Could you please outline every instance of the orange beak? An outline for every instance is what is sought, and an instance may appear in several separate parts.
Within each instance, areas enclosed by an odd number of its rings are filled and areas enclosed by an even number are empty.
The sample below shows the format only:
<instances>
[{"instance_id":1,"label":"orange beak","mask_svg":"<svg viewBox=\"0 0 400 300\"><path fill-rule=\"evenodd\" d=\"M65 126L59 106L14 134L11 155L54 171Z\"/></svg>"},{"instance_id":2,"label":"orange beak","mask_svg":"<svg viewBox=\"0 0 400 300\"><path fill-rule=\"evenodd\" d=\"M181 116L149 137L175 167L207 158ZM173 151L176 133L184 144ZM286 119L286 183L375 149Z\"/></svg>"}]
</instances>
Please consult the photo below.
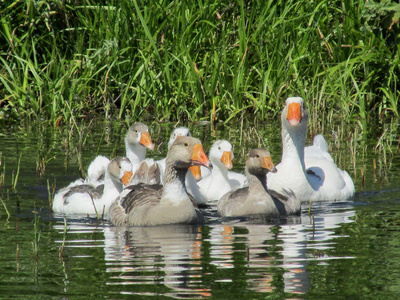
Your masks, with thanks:
<instances>
[{"instance_id":1,"label":"orange beak","mask_svg":"<svg viewBox=\"0 0 400 300\"><path fill-rule=\"evenodd\" d=\"M287 119L292 126L297 126L300 122L302 118L301 109L301 105L298 103L290 103L288 107Z\"/></svg>"},{"instance_id":2,"label":"orange beak","mask_svg":"<svg viewBox=\"0 0 400 300\"><path fill-rule=\"evenodd\" d=\"M224 151L222 156L221 159L221 160L228 170L232 169L233 165L232 160L232 153L229 151Z\"/></svg>"},{"instance_id":3,"label":"orange beak","mask_svg":"<svg viewBox=\"0 0 400 300\"><path fill-rule=\"evenodd\" d=\"M200 166L196 166L198 165L190 167L190 169L193 175L196 180L197 181L198 181L202 178L201 174L201 170Z\"/></svg>"},{"instance_id":4,"label":"orange beak","mask_svg":"<svg viewBox=\"0 0 400 300\"><path fill-rule=\"evenodd\" d=\"M134 173L126 171L124 174L123 178L122 176L122 181L126 187L129 184L132 177L132 174Z\"/></svg>"},{"instance_id":5,"label":"orange beak","mask_svg":"<svg viewBox=\"0 0 400 300\"><path fill-rule=\"evenodd\" d=\"M141 133L141 138L139 142L144 146L150 150L154 150L154 144L153 144L149 133L147 132L143 132L145 133Z\"/></svg>"},{"instance_id":6,"label":"orange beak","mask_svg":"<svg viewBox=\"0 0 400 300\"><path fill-rule=\"evenodd\" d=\"M210 169L212 169L212 165L208 158L204 152L203 148L201 144L198 144L193 147L192 158L191 156L192 163L193 165L197 165L201 166L202 165Z\"/></svg>"},{"instance_id":7,"label":"orange beak","mask_svg":"<svg viewBox=\"0 0 400 300\"><path fill-rule=\"evenodd\" d=\"M262 167L273 173L276 173L277 171L277 170L274 165L272 161L271 157L264 157L263 159L263 163Z\"/></svg>"}]
</instances>

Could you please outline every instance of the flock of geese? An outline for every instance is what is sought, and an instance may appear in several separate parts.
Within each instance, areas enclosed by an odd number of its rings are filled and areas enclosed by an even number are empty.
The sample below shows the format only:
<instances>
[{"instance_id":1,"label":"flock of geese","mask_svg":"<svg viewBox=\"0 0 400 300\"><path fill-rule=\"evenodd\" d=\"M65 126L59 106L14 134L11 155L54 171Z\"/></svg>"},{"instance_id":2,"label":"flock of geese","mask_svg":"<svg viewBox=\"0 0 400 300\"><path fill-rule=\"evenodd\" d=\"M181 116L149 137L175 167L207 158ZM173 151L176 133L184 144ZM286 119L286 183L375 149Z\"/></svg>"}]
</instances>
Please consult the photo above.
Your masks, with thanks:
<instances>
[{"instance_id":1,"label":"flock of geese","mask_svg":"<svg viewBox=\"0 0 400 300\"><path fill-rule=\"evenodd\" d=\"M260 215L268 217L277 217L300 213L302 202L344 200L352 197L355 192L354 184L348 173L337 167L328 151L328 146L322 135L316 135L312 146L305 147L308 118L303 99L299 97L287 98L281 117L282 125L282 160L277 166L273 164L269 151L261 148L250 150L245 165L245 174L231 171L233 156L232 146L227 140L218 140L213 144L207 157L200 141L192 136L186 127L176 128L169 139L167 157L158 161L146 157L146 150L154 149L147 125L137 122L129 128L125 139L126 157L117 157L111 160L103 156L97 156L89 166L87 180L79 179L57 192L54 199L52 208L54 212L69 215L104 215L116 226L149 226L167 224L204 224L204 218L198 206L217 202L217 212L222 217L231 217Z\"/></svg>"}]
</instances>

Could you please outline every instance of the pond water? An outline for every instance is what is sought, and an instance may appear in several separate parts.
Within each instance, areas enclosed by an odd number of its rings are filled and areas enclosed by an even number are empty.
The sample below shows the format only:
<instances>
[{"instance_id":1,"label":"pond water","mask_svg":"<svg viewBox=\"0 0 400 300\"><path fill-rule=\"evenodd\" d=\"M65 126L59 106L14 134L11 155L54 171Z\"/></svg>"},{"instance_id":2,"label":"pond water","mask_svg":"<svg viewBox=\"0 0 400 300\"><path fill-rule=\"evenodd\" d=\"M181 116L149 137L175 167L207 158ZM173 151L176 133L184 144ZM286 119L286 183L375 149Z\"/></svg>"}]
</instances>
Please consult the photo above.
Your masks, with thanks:
<instances>
[{"instance_id":1,"label":"pond water","mask_svg":"<svg viewBox=\"0 0 400 300\"><path fill-rule=\"evenodd\" d=\"M221 221L216 214L214 205L202 209L207 221L204 226L181 226L133 227L125 231L112 226L108 221L91 218L76 219L53 215L49 209L49 201L56 190L83 176L91 160L98 154L112 156L125 154L123 140L127 127L124 123L94 122L89 124L57 128L40 124L12 126L2 126L0 132L0 235L0 292L2 297L25 298L125 298L130 297L155 298L208 298L255 299L262 298L289 299L398 299L400 292L400 181L399 134L397 124L381 125L374 136L363 136L354 128L343 129L340 125L332 125L328 128L316 128L310 127L310 131L322 131L330 144L332 156L340 167L346 169L355 180L356 194L352 200L339 202L304 204L301 215L267 223L238 220ZM242 171L246 153L253 147L264 146L270 150L274 163L279 163L281 154L280 125L279 120L265 124L238 122L237 127L217 126L214 131L208 123L188 125L193 135L202 139L206 152L216 137L230 140L234 147L234 170ZM166 154L166 143L174 124L149 124L156 150L148 155L158 158Z\"/></svg>"}]
</instances>

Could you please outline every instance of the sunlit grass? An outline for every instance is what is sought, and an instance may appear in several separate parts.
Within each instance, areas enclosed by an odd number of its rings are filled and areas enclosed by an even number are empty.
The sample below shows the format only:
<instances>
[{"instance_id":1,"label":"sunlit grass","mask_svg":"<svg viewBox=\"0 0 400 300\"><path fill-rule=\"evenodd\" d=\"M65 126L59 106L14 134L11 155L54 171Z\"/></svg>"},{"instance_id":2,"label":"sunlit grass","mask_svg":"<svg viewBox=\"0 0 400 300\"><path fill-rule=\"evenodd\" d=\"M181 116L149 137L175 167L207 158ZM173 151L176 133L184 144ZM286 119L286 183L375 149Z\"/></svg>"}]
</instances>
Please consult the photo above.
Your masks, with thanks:
<instances>
[{"instance_id":1,"label":"sunlit grass","mask_svg":"<svg viewBox=\"0 0 400 300\"><path fill-rule=\"evenodd\" d=\"M285 98L295 95L302 96L317 115L335 114L359 125L363 131L368 131L368 120L392 115L399 116L399 23L386 23L395 10L389 6L383 8L377 4L351 1L334 2L328 1L250 1L157 1L147 5L136 1L108 1L106 6L93 1L68 3L55 1L41 2L15 2L3 9L0 19L3 42L0 47L0 119L41 118L52 120L56 125L63 121L79 128L79 119L97 115L125 120L154 118L158 121L181 120L216 120L233 123L245 111L262 120L279 113Z\"/></svg>"}]
</instances>

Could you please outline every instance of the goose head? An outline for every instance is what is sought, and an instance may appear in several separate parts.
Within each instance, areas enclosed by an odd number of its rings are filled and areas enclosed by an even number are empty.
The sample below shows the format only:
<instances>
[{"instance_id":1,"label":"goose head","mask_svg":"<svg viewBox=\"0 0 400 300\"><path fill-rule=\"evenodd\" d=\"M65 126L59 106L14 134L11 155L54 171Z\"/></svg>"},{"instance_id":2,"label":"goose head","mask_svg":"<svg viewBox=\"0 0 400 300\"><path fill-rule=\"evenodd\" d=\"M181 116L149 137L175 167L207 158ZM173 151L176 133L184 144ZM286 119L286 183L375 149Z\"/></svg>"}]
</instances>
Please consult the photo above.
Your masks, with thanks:
<instances>
[{"instance_id":1,"label":"goose head","mask_svg":"<svg viewBox=\"0 0 400 300\"><path fill-rule=\"evenodd\" d=\"M166 161L167 165L172 163L175 168L180 169L189 168L192 166L204 166L208 168L213 168L211 163L204 152L201 142L197 138L182 136L184 137L178 137L174 142L168 152Z\"/></svg>"},{"instance_id":2,"label":"goose head","mask_svg":"<svg viewBox=\"0 0 400 300\"><path fill-rule=\"evenodd\" d=\"M110 162L107 167L107 170L111 177L112 178L117 181L122 183L126 186L129 184L133 173L132 170L133 167L131 162L128 158L124 157L117 157L110 161Z\"/></svg>"},{"instance_id":3,"label":"goose head","mask_svg":"<svg viewBox=\"0 0 400 300\"><path fill-rule=\"evenodd\" d=\"M285 127L289 129L289 128L294 130L298 128L302 128L307 125L308 121L308 114L305 108L304 101L301 97L291 97L286 99L284 108L281 115L282 123Z\"/></svg>"},{"instance_id":4,"label":"goose head","mask_svg":"<svg viewBox=\"0 0 400 300\"><path fill-rule=\"evenodd\" d=\"M213 164L226 167L228 170L232 169L233 165L232 161L234 156L233 154L232 147L231 143L225 140L217 140L212 146L210 150L209 155L210 159Z\"/></svg>"},{"instance_id":5,"label":"goose head","mask_svg":"<svg viewBox=\"0 0 400 300\"><path fill-rule=\"evenodd\" d=\"M256 176L261 176L265 175L269 172L276 173L277 171L272 161L270 154L270 152L264 149L260 148L256 149L252 149L249 153L248 158L246 162L246 167L249 173Z\"/></svg>"},{"instance_id":6,"label":"goose head","mask_svg":"<svg viewBox=\"0 0 400 300\"><path fill-rule=\"evenodd\" d=\"M154 150L154 145L152 141L149 133L148 126L142 123L135 123L129 128L125 139L125 143L130 146L140 145L150 150Z\"/></svg>"},{"instance_id":7,"label":"goose head","mask_svg":"<svg viewBox=\"0 0 400 300\"><path fill-rule=\"evenodd\" d=\"M191 137L191 134L188 128L186 127L179 127L175 129L174 130L171 134L168 144L168 149L170 149L174 141L179 137L187 136ZM196 166L198 165L194 166L191 166L190 169L192 173L194 178L198 181L202 178L200 166Z\"/></svg>"}]
</instances>

